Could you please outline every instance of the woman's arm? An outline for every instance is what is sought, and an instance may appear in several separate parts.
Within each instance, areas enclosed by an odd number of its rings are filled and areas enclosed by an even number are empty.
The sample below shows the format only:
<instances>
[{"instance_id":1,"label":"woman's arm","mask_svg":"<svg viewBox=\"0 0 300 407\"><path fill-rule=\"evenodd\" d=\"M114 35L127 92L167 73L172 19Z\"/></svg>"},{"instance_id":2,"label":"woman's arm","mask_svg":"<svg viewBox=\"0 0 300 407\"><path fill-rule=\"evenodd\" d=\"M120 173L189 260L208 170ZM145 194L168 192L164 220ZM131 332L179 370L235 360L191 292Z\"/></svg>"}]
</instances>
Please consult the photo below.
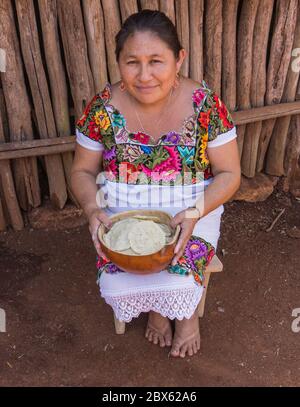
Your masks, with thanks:
<instances>
[{"instance_id":1,"label":"woman's arm","mask_svg":"<svg viewBox=\"0 0 300 407\"><path fill-rule=\"evenodd\" d=\"M241 171L239 153L236 139L233 140L218 147L208 148L207 150L212 172L214 176L213 182L205 189L204 196L204 200L202 196L197 201L196 206L200 213L201 217L206 215L230 199L239 188L241 179Z\"/></svg>"},{"instance_id":2,"label":"woman's arm","mask_svg":"<svg viewBox=\"0 0 300 407\"><path fill-rule=\"evenodd\" d=\"M240 159L236 139L231 141L220 146L207 149L212 171L214 178L213 182L209 185L198 199L196 203L197 210L188 209L180 212L173 217L171 224L174 227L180 223L181 229L181 233L174 251L175 255L172 261L172 265L176 264L178 260L183 254L187 243L199 218L203 217L231 198L239 187L241 178Z\"/></svg>"},{"instance_id":3,"label":"woman's arm","mask_svg":"<svg viewBox=\"0 0 300 407\"><path fill-rule=\"evenodd\" d=\"M72 190L89 222L89 228L96 250L100 256L105 257L100 248L100 244L97 235L97 233L100 223L103 223L110 228L111 223L106 213L97 206L96 197L98 190L96 182L96 178L100 171L102 171L102 151L95 151L89 150L77 144L76 145L75 155L71 171L71 184Z\"/></svg>"}]
</instances>

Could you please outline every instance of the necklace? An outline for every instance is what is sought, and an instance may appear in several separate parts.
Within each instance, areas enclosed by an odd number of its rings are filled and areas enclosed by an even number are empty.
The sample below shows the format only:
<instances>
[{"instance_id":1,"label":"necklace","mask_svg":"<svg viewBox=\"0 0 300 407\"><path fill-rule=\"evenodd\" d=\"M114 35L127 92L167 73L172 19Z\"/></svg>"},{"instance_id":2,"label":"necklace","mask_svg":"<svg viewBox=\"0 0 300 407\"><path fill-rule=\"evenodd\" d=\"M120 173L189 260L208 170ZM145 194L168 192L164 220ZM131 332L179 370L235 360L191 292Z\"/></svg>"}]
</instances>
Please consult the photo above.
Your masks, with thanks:
<instances>
[{"instance_id":1,"label":"necklace","mask_svg":"<svg viewBox=\"0 0 300 407\"><path fill-rule=\"evenodd\" d=\"M173 94L173 86L168 97L167 103L165 105L160 115L160 118L157 123L156 126L158 129L160 124L167 107L169 104L171 97ZM132 105L137 119L139 123L144 134L146 134L155 142L157 141L147 132L145 130L139 115L132 102L131 103Z\"/></svg>"}]
</instances>

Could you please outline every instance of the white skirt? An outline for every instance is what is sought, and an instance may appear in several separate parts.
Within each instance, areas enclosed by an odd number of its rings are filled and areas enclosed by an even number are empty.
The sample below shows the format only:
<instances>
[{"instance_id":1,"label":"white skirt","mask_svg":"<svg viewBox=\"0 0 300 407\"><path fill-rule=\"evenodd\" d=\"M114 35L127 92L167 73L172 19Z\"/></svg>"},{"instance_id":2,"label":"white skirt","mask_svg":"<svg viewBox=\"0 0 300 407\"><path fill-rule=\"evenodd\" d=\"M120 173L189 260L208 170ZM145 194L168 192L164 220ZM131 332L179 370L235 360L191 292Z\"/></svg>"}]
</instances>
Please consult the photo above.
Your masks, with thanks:
<instances>
[{"instance_id":1,"label":"white skirt","mask_svg":"<svg viewBox=\"0 0 300 407\"><path fill-rule=\"evenodd\" d=\"M120 321L129 322L135 317L139 316L141 312L145 312L154 311L172 320L175 319L181 320L185 318L189 319L194 313L201 299L205 287L195 283L193 275L184 276L172 274L165 270L158 273L143 275L122 272L114 274L103 272L98 280L101 295L112 308L116 316ZM202 238L213 245L216 250L220 232L220 227L221 217L224 209L222 205L198 221L194 229L193 234ZM127 211L134 208L126 208ZM178 210L172 214L173 217Z\"/></svg>"}]
</instances>

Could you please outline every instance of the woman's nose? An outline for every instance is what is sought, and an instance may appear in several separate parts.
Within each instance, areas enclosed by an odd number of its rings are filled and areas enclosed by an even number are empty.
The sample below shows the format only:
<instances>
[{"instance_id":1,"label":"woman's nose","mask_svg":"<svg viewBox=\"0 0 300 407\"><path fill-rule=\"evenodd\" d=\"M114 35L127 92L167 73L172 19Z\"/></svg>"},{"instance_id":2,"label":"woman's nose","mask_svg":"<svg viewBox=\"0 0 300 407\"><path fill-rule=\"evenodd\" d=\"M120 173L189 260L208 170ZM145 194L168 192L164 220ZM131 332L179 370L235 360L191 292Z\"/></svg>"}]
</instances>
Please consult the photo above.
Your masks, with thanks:
<instances>
[{"instance_id":1,"label":"woman's nose","mask_svg":"<svg viewBox=\"0 0 300 407\"><path fill-rule=\"evenodd\" d=\"M139 79L143 82L147 82L150 78L151 80L151 71L149 66L145 64L144 66L144 64L140 66Z\"/></svg>"}]
</instances>

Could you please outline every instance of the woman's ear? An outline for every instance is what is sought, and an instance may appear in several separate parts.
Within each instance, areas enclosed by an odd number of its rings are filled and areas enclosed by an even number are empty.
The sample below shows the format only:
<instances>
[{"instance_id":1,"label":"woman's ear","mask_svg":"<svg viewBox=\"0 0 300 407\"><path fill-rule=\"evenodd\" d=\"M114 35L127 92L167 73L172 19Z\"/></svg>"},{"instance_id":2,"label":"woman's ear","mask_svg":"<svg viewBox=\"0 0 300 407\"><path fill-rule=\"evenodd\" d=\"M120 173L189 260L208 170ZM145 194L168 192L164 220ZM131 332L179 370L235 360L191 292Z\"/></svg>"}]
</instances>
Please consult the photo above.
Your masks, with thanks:
<instances>
[{"instance_id":1,"label":"woman's ear","mask_svg":"<svg viewBox=\"0 0 300 407\"><path fill-rule=\"evenodd\" d=\"M181 49L179 52L179 54L178 58L176 62L176 68L177 72L179 72L183 63L185 58L186 58L187 54L186 50L185 49Z\"/></svg>"}]
</instances>

